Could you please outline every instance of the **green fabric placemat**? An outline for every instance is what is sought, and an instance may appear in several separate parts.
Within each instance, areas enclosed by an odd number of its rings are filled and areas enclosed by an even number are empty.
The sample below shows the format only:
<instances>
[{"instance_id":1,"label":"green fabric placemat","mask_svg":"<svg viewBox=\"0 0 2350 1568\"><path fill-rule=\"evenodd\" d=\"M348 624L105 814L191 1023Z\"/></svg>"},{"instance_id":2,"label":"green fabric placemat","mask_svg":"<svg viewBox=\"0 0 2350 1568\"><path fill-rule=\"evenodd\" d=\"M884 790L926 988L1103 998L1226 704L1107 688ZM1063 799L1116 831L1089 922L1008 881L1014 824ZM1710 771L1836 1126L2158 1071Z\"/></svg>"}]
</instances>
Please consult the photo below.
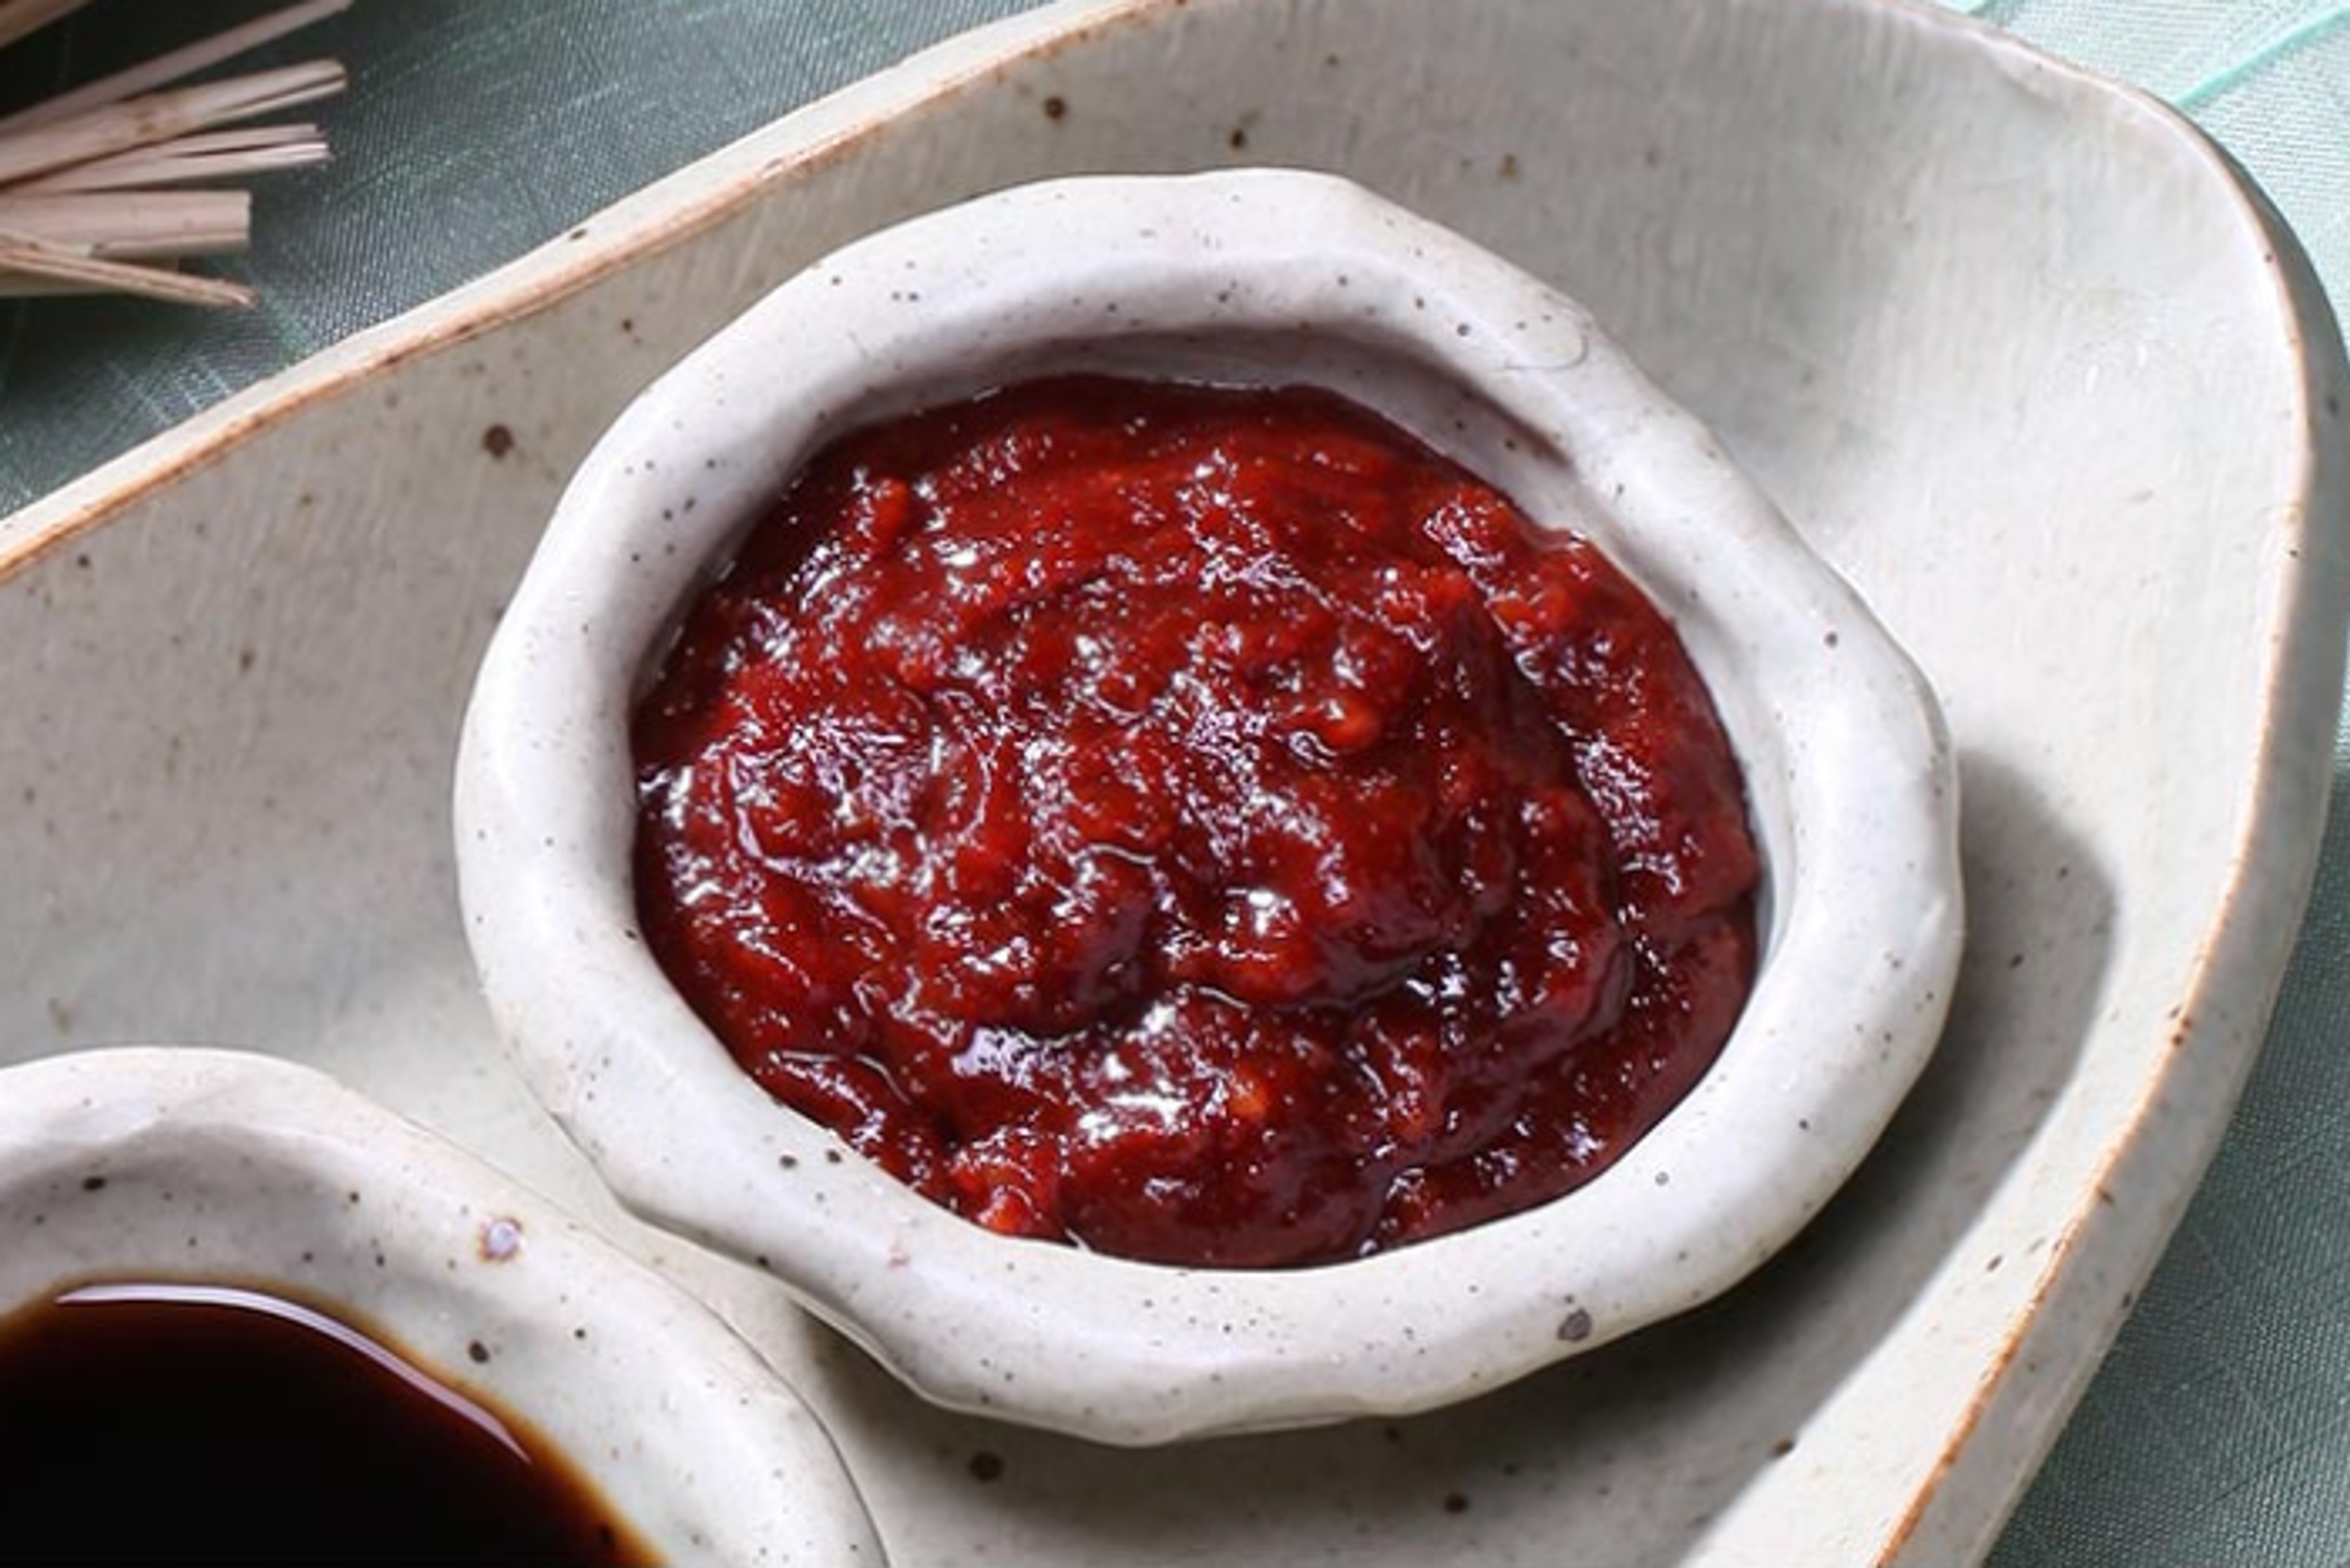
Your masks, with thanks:
<instances>
[{"instance_id":1,"label":"green fabric placemat","mask_svg":"<svg viewBox=\"0 0 2350 1568\"><path fill-rule=\"evenodd\" d=\"M263 285L262 310L203 317L135 304L68 300L0 308L0 514L16 508L264 375L489 270L640 185L783 113L945 36L1038 3L1021 0L375 0L263 57L273 64L333 52L354 67L350 96L325 109L342 162L334 170L261 184L257 251L234 270ZM2333 815L2315 897L2268 1044L2217 1162L2116 1347L1994 1553L1994 1565L2350 1563L2350 819L2338 744ZM2186 108L2256 175L2295 226L2338 306L2350 300L2350 5L2309 0L1949 0L2060 53ZM269 7L266 0L204 4L104 0L89 13L0 58L0 111Z\"/></svg>"},{"instance_id":2,"label":"green fabric placemat","mask_svg":"<svg viewBox=\"0 0 2350 1568\"><path fill-rule=\"evenodd\" d=\"M201 314L133 302L78 298L0 306L0 516L236 390L327 346L484 274L645 184L804 104L951 35L1035 5L1035 0L363 0L352 10L247 58L257 67L332 55L352 70L348 95L306 110L328 125L338 161L328 170L255 181L255 251L218 269L261 286L259 310ZM89 9L0 54L0 113L278 7L286 0L100 0Z\"/></svg>"}]
</instances>

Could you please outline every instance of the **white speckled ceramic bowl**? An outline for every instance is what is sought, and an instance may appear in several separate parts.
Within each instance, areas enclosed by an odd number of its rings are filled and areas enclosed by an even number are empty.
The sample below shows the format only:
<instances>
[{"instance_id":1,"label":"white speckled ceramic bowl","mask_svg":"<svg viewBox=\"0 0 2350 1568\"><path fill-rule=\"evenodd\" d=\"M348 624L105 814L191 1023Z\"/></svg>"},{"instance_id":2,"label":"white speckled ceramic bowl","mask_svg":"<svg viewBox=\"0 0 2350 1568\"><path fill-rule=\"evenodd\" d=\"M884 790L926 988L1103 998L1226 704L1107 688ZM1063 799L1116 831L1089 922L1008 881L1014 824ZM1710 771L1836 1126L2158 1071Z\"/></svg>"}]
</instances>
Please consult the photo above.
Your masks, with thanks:
<instances>
[{"instance_id":1,"label":"white speckled ceramic bowl","mask_svg":"<svg viewBox=\"0 0 2350 1568\"><path fill-rule=\"evenodd\" d=\"M774 294L638 400L578 472L486 659L466 725L456 799L462 894L486 995L529 1081L626 1203L655 1220L765 1266L928 1397L1125 1444L1427 1407L1465 1397L1701 1302L1730 1286L1795 1233L1859 1161L1929 1055L1950 993L1960 929L1952 766L1932 698L1908 661L1692 419L1671 407L1575 303L1473 246L1340 180L1254 170L1177 179L1077 180L1022 188L919 219L846 248ZM1762 969L1738 1032L1698 1089L1612 1168L1579 1190L1525 1214L1362 1261L1274 1273L1169 1268L994 1236L931 1205L765 1098L667 983L635 931L629 711L675 616L814 446L879 416L1044 371L1082 367L1247 382L1317 381L1378 410L1507 490L1534 516L1574 519L1652 593L1681 629L1742 757L1768 869Z\"/></svg>"},{"instance_id":2,"label":"white speckled ceramic bowl","mask_svg":"<svg viewBox=\"0 0 2350 1568\"><path fill-rule=\"evenodd\" d=\"M0 1315L56 1298L61 1289L93 1282L212 1283L271 1292L351 1317L447 1385L527 1423L554 1444L663 1562L878 1565L882 1552L858 1495L816 1418L752 1352L696 1303L474 1160L310 1070L255 1056L188 1049L133 1049L67 1055L0 1073Z\"/></svg>"}]
</instances>

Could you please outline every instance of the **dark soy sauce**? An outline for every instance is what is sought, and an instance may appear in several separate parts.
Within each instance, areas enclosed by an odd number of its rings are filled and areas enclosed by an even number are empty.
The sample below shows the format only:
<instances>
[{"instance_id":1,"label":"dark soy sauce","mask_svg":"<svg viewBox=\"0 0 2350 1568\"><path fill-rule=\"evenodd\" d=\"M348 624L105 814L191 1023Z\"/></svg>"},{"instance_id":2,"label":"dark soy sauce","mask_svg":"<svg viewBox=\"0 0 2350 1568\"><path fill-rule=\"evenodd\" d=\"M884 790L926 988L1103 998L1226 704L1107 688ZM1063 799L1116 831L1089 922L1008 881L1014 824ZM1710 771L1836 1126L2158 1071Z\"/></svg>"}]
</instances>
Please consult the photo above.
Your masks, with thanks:
<instances>
[{"instance_id":1,"label":"dark soy sauce","mask_svg":"<svg viewBox=\"0 0 2350 1568\"><path fill-rule=\"evenodd\" d=\"M572 1468L525 1427L442 1382L373 1336L299 1302L230 1286L138 1283L85 1285L0 1320L0 1562L647 1563L655 1558Z\"/></svg>"}]
</instances>

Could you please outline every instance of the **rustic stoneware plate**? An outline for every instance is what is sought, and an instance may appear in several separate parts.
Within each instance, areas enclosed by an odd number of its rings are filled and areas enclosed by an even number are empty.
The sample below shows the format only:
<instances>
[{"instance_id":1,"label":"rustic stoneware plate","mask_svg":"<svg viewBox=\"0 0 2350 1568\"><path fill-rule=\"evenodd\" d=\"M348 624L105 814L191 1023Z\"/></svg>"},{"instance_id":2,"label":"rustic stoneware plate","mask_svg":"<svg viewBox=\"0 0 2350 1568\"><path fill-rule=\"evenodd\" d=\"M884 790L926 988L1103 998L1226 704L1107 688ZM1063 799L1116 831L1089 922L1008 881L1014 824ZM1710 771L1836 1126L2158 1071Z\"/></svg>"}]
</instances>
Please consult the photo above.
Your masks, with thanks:
<instances>
[{"instance_id":1,"label":"rustic stoneware plate","mask_svg":"<svg viewBox=\"0 0 2350 1568\"><path fill-rule=\"evenodd\" d=\"M1939 714L1916 670L1696 421L1670 405L1572 299L1347 181L1305 171L1045 181L939 210L834 253L761 303L634 401L575 477L485 659L467 717L454 804L460 890L486 999L528 1082L632 1210L772 1272L938 1402L1111 1442L1141 1443L1426 1409L1471 1397L1713 1297L1749 1272L1816 1212L1875 1140L1927 1059L1946 1013L1960 947L1955 778ZM1081 369L1253 384L1320 384L1377 410L1505 491L1534 517L1586 533L1669 609L1742 761L1752 827L1772 873L1759 905L1763 956L1737 1029L1698 1085L1618 1161L1573 1193L1524 1212L1362 1260L1288 1270L1176 1269L998 1235L952 1216L765 1096L647 952L631 875L638 802L629 715L681 612L814 450L859 423L1036 375Z\"/></svg>"},{"instance_id":2,"label":"rustic stoneware plate","mask_svg":"<svg viewBox=\"0 0 2350 1568\"><path fill-rule=\"evenodd\" d=\"M269 1058L215 1051L153 1048L97 1052L0 1070L0 1314L55 1300L65 1291L93 1284L224 1286L285 1295L380 1334L435 1380L536 1429L589 1480L629 1532L669 1563L879 1564L880 1549L854 1486L812 1414L696 1302L465 1154L314 1072Z\"/></svg>"},{"instance_id":3,"label":"rustic stoneware plate","mask_svg":"<svg viewBox=\"0 0 2350 1568\"><path fill-rule=\"evenodd\" d=\"M1983 1549L2107 1342L2207 1158L2260 1039L2312 872L2341 674L2346 488L2342 352L2314 282L2272 215L2218 152L2168 112L1925 5L1852 0L1120 0L1050 7L915 59L646 192L510 270L326 354L0 526L0 1035L18 1053L156 1035L251 1042L325 1064L561 1199L717 1304L785 1367L831 1424L896 1559L1410 1561L1953 1561ZM1793 1249L1713 1307L1432 1417L1129 1454L934 1411L745 1270L633 1228L515 1081L492 1041L454 912L448 802L458 716L489 631L567 475L622 406L656 373L812 257L883 224L976 192L1066 171L1177 170L1246 161L1333 168L1459 231L1575 296L1740 460L1918 659L1945 703L1960 763L1970 950L1942 1046L1876 1155Z\"/></svg>"}]
</instances>

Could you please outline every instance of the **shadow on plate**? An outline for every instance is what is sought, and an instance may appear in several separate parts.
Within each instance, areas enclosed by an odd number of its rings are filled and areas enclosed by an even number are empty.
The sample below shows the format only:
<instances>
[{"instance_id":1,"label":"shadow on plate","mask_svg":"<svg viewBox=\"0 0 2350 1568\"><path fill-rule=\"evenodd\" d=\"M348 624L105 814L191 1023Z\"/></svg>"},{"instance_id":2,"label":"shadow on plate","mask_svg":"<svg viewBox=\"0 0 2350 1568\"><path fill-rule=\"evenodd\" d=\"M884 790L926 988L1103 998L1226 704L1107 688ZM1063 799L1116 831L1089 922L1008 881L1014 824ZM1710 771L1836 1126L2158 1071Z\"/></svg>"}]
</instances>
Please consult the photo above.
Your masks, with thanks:
<instances>
[{"instance_id":1,"label":"shadow on plate","mask_svg":"<svg viewBox=\"0 0 2350 1568\"><path fill-rule=\"evenodd\" d=\"M1560 1498L1607 1504L1607 1540L1559 1545L1605 1547L1610 1562L1664 1563L1682 1559L1762 1469L1795 1459L1810 1416L1928 1293L1939 1270L2029 1266L2028 1258L1978 1260L1950 1254L2071 1078L2103 992L2112 946L2115 886L2078 836L2020 773L1983 755L1962 755L1962 823L1970 938L1949 1028L1923 1078L1862 1170L1795 1242L1727 1296L1672 1322L1479 1400L1430 1415L1149 1451L1122 1451L928 1409L847 1344L806 1326L830 1412L853 1463L865 1434L888 1429L933 1456L930 1501L989 1516L983 1533L1010 1540L1031 1529L1060 1544L1201 1561L1263 1556L1343 1557L1346 1543L1377 1537L1388 1550L1459 1551L1482 1522ZM1879 1275L1866 1291L1845 1288L1853 1269ZM886 1534L893 1509L884 1494L872 1499ZM1689 1439L1692 1419L1710 1424L1701 1441Z\"/></svg>"}]
</instances>

